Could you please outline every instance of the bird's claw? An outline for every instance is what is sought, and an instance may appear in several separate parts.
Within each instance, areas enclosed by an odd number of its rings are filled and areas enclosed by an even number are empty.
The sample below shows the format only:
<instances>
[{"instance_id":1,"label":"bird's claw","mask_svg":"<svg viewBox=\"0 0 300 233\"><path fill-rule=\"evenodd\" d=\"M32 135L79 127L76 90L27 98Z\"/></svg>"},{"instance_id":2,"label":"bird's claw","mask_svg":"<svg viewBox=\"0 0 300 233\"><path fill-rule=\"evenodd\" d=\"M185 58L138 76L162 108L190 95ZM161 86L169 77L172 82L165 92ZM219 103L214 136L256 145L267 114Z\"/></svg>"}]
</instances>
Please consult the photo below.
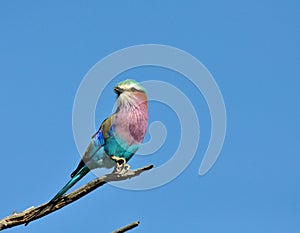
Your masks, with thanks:
<instances>
[{"instance_id":1,"label":"bird's claw","mask_svg":"<svg viewBox=\"0 0 300 233\"><path fill-rule=\"evenodd\" d=\"M112 156L111 159L117 163L119 165L126 164L126 162L125 158L114 156Z\"/></svg>"},{"instance_id":2,"label":"bird's claw","mask_svg":"<svg viewBox=\"0 0 300 233\"><path fill-rule=\"evenodd\" d=\"M120 166L116 165L114 171L114 173L122 174L126 174L130 169L130 165L127 164L123 165L123 164Z\"/></svg>"},{"instance_id":3,"label":"bird's claw","mask_svg":"<svg viewBox=\"0 0 300 233\"><path fill-rule=\"evenodd\" d=\"M127 161L123 158L118 157L114 156L113 156L110 158L116 162L116 164L113 172L116 173L123 174L127 173L130 169L130 165L125 162Z\"/></svg>"}]
</instances>

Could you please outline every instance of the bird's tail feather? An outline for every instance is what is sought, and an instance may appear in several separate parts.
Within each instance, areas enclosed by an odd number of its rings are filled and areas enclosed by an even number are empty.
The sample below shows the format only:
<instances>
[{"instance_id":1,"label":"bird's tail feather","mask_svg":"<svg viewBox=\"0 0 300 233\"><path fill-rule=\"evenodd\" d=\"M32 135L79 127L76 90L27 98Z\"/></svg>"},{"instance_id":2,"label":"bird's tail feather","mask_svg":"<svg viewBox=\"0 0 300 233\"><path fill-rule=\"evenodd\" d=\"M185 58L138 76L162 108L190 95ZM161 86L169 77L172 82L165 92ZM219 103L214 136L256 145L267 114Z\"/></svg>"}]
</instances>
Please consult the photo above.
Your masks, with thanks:
<instances>
[{"instance_id":1,"label":"bird's tail feather","mask_svg":"<svg viewBox=\"0 0 300 233\"><path fill-rule=\"evenodd\" d=\"M84 166L78 171L76 175L74 175L64 187L48 202L48 204L55 203L56 200L63 195L72 187L81 179L91 170L86 166ZM43 208L41 209L26 221L25 226L28 225L31 220L37 215L45 209L46 208Z\"/></svg>"},{"instance_id":2,"label":"bird's tail feather","mask_svg":"<svg viewBox=\"0 0 300 233\"><path fill-rule=\"evenodd\" d=\"M78 171L76 175L74 175L64 187L49 201L52 202L63 195L64 194L72 187L81 179L91 170L85 165Z\"/></svg>"}]
</instances>

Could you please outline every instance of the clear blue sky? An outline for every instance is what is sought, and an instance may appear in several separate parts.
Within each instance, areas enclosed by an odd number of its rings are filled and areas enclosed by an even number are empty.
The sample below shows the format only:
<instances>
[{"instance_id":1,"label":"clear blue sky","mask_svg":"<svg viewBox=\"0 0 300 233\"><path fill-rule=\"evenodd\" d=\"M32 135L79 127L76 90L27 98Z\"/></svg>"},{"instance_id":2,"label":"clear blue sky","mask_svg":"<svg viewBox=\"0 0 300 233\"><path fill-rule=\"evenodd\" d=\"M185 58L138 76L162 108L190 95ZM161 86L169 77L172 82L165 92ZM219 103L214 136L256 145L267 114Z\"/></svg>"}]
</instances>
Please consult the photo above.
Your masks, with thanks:
<instances>
[{"instance_id":1,"label":"clear blue sky","mask_svg":"<svg viewBox=\"0 0 300 233\"><path fill-rule=\"evenodd\" d=\"M87 71L102 58L119 49L138 44L153 43L171 45L189 52L203 63L212 73L222 92L227 110L227 135L221 155L212 170L204 176L198 176L198 170L210 136L210 119L208 109L201 95L187 83L174 81L174 85L186 92L201 116L201 140L195 157L186 170L173 181L159 188L146 191L127 191L107 185L65 208L32 223L27 227L21 226L13 228L9 232L109 232L132 221L141 220L141 225L131 232L229 232L234 233L299 232L300 208L299 155L300 81L300 9L298 1L240 1L236 0L220 1L154 1L87 1L15 1L1 0L0 5L0 119L1 170L0 219L15 211L21 211L31 206L36 206L50 199L67 180L80 158L74 142L72 130L72 107L77 88ZM132 168L152 163L158 166L168 160L176 148L178 141L178 120L170 109L164 110L167 114L162 114L164 106L153 104L150 110L150 120L162 120L169 131L166 143L160 150L145 159L137 156L130 161ZM170 82L176 74L157 68L141 68L130 72L131 77L140 81L155 79ZM109 88L97 108L97 126L110 113L115 96ZM91 173L77 187L94 178ZM117 82L127 75L116 77Z\"/></svg>"}]
</instances>

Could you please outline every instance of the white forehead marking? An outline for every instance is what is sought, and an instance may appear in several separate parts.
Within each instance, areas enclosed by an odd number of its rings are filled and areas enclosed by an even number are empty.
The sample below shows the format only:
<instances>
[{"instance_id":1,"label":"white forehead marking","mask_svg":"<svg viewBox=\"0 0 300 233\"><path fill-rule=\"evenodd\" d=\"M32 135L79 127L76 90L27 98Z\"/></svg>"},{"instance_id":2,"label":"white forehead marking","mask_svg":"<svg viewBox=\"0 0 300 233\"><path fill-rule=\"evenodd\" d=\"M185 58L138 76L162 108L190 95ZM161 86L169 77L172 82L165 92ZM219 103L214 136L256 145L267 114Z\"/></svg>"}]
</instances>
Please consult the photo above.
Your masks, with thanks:
<instances>
[{"instance_id":1,"label":"white forehead marking","mask_svg":"<svg viewBox=\"0 0 300 233\"><path fill-rule=\"evenodd\" d=\"M127 89L128 90L133 87L137 89L138 90L142 91L143 90L140 86L135 83L132 83L128 84L122 84L118 87L125 89L126 90Z\"/></svg>"}]
</instances>

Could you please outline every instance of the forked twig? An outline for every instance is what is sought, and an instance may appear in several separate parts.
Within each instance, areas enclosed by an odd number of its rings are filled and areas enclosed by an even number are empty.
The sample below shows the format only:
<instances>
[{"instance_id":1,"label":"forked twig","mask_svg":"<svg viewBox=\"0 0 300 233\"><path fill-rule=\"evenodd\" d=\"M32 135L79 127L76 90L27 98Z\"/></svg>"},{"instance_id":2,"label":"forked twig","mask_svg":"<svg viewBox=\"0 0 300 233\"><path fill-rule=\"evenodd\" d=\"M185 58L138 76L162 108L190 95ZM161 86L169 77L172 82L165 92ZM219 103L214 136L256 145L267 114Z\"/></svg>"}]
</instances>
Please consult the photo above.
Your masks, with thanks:
<instances>
[{"instance_id":1,"label":"forked twig","mask_svg":"<svg viewBox=\"0 0 300 233\"><path fill-rule=\"evenodd\" d=\"M154 165L150 165L134 170L130 170L124 174L114 173L108 174L101 177L97 178L83 186L68 194L59 198L53 203L48 202L41 205L37 207L31 207L19 213L15 212L8 216L0 220L0 231L9 228L19 225L24 224L30 220L31 221L38 219L66 206L86 195L101 186L109 182L126 180L139 175L145 171L152 169ZM41 211L39 210L44 209Z\"/></svg>"}]
</instances>

